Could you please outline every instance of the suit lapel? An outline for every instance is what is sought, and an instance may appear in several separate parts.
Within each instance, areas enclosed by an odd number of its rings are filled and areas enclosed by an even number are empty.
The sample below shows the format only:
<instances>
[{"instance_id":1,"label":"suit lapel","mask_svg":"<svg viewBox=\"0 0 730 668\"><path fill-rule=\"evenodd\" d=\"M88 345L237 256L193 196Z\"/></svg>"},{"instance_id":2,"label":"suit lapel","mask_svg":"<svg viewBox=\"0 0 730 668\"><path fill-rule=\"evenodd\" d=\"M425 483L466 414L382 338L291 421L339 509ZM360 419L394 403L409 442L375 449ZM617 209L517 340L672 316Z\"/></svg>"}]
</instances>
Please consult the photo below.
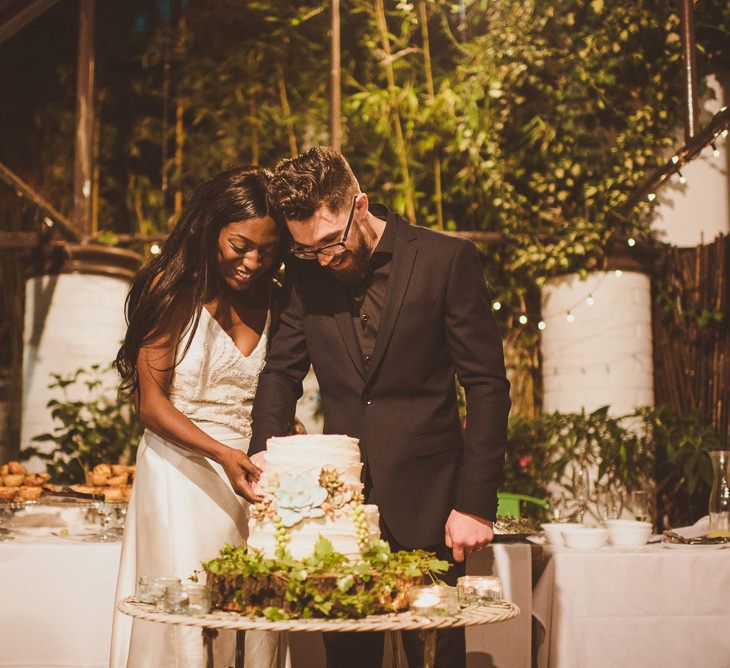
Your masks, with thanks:
<instances>
[{"instance_id":1,"label":"suit lapel","mask_svg":"<svg viewBox=\"0 0 730 668\"><path fill-rule=\"evenodd\" d=\"M395 245L383 312L374 349L368 368L366 381L370 380L378 367L389 342L409 283L417 253L416 237L411 230L406 222L391 214L388 223L398 225L398 230Z\"/></svg>"}]
</instances>

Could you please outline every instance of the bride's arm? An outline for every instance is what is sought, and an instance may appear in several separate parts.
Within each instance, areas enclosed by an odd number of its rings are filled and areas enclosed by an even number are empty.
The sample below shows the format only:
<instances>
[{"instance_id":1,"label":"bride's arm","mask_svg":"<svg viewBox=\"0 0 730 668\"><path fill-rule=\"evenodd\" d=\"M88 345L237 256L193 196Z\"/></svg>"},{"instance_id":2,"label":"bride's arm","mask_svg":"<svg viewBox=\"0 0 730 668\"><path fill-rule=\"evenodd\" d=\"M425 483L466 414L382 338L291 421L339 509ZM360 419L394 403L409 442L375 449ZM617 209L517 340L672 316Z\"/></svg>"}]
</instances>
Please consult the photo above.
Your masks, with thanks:
<instances>
[{"instance_id":1,"label":"bride's arm","mask_svg":"<svg viewBox=\"0 0 730 668\"><path fill-rule=\"evenodd\" d=\"M138 389L136 400L138 416L143 425L156 434L184 448L214 460L222 466L235 491L250 502L255 502L258 498L251 488L251 481L259 479L260 471L243 452L220 443L205 433L173 405L168 398L168 391L180 328L174 326L140 349L137 361Z\"/></svg>"}]
</instances>

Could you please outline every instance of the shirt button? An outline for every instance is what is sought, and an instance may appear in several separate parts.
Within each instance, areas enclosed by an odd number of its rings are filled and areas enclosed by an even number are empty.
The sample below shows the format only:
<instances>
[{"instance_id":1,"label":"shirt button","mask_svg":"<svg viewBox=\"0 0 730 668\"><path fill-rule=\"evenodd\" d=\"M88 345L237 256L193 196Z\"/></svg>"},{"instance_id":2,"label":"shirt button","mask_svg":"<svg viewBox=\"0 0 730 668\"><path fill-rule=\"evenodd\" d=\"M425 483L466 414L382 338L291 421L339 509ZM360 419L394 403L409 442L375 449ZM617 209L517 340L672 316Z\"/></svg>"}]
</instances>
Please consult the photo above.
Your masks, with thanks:
<instances>
[{"instance_id":1,"label":"shirt button","mask_svg":"<svg viewBox=\"0 0 730 668\"><path fill-rule=\"evenodd\" d=\"M366 322L369 320L369 316L367 314L363 313L362 313L360 317L361 317L362 321Z\"/></svg>"},{"instance_id":2,"label":"shirt button","mask_svg":"<svg viewBox=\"0 0 730 668\"><path fill-rule=\"evenodd\" d=\"M365 355L364 358L365 363L368 363L370 361L371 357L370 355Z\"/></svg>"},{"instance_id":3,"label":"shirt button","mask_svg":"<svg viewBox=\"0 0 730 668\"><path fill-rule=\"evenodd\" d=\"M372 404L372 400L370 396L368 395L366 395L362 397L362 402L366 405L370 405Z\"/></svg>"}]
</instances>

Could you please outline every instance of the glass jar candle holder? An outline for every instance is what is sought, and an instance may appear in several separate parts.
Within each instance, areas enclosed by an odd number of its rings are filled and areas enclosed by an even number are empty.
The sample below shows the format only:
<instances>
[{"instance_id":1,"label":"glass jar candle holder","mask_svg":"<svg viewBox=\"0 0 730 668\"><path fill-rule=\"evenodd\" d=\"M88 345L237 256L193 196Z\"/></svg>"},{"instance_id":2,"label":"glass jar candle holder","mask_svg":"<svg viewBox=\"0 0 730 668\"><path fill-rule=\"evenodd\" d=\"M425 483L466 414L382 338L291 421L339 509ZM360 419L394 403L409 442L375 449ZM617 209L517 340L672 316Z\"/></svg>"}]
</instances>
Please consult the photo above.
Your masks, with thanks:
<instances>
[{"instance_id":1,"label":"glass jar candle holder","mask_svg":"<svg viewBox=\"0 0 730 668\"><path fill-rule=\"evenodd\" d=\"M457 579L457 590L458 600L461 605L468 605L472 604L483 605L487 605L494 602L502 601L502 583L500 578L496 576L464 576Z\"/></svg>"},{"instance_id":2,"label":"glass jar candle holder","mask_svg":"<svg viewBox=\"0 0 730 668\"><path fill-rule=\"evenodd\" d=\"M411 612L431 618L450 616L458 613L459 607L455 588L445 585L434 585L430 586L423 586L413 587L409 592L409 607Z\"/></svg>"},{"instance_id":3,"label":"glass jar candle holder","mask_svg":"<svg viewBox=\"0 0 730 668\"><path fill-rule=\"evenodd\" d=\"M210 609L210 592L206 586L198 584L185 584L174 584L167 586L162 601L162 606L165 611L174 614L197 616L204 615L208 613Z\"/></svg>"},{"instance_id":4,"label":"glass jar candle holder","mask_svg":"<svg viewBox=\"0 0 730 668\"><path fill-rule=\"evenodd\" d=\"M166 587L173 585L178 585L182 582L179 578L161 577L153 577L145 576L138 578L135 598L141 602L156 605L160 604L165 593Z\"/></svg>"}]
</instances>

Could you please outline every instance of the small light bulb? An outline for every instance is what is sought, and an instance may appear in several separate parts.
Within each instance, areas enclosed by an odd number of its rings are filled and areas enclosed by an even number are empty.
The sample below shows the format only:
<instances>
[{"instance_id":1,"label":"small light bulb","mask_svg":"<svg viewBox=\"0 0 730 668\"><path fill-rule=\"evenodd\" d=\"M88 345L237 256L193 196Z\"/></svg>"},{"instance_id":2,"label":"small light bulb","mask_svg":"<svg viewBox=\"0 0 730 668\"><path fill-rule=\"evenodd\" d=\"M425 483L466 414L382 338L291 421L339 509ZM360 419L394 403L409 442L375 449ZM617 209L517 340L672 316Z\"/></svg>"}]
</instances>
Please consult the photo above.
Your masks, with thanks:
<instances>
[{"instance_id":1,"label":"small light bulb","mask_svg":"<svg viewBox=\"0 0 730 668\"><path fill-rule=\"evenodd\" d=\"M618 279L619 278L622 276L622 270L618 269L616 270L615 271L615 275Z\"/></svg>"},{"instance_id":2,"label":"small light bulb","mask_svg":"<svg viewBox=\"0 0 730 668\"><path fill-rule=\"evenodd\" d=\"M636 243L635 239L631 238L630 237L627 241L627 245L630 247L634 247L636 244Z\"/></svg>"},{"instance_id":3,"label":"small light bulb","mask_svg":"<svg viewBox=\"0 0 730 668\"><path fill-rule=\"evenodd\" d=\"M157 255L161 252L161 248L158 243L153 243L150 247L150 253L153 255Z\"/></svg>"},{"instance_id":4,"label":"small light bulb","mask_svg":"<svg viewBox=\"0 0 730 668\"><path fill-rule=\"evenodd\" d=\"M713 152L713 157L717 158L720 157L720 150L716 147L714 143L712 144Z\"/></svg>"},{"instance_id":5,"label":"small light bulb","mask_svg":"<svg viewBox=\"0 0 730 668\"><path fill-rule=\"evenodd\" d=\"M43 221L46 226L50 228L52 228L54 225L54 221L48 217L44 217Z\"/></svg>"},{"instance_id":6,"label":"small light bulb","mask_svg":"<svg viewBox=\"0 0 730 668\"><path fill-rule=\"evenodd\" d=\"M687 182L687 180L685 176L681 174L679 176L679 182L682 184L686 184Z\"/></svg>"},{"instance_id":7,"label":"small light bulb","mask_svg":"<svg viewBox=\"0 0 730 668\"><path fill-rule=\"evenodd\" d=\"M574 322L575 318L575 317L569 310L566 315L566 320L571 323Z\"/></svg>"},{"instance_id":8,"label":"small light bulb","mask_svg":"<svg viewBox=\"0 0 730 668\"><path fill-rule=\"evenodd\" d=\"M494 301L492 305L493 310L497 311L501 309L501 302L497 301Z\"/></svg>"},{"instance_id":9,"label":"small light bulb","mask_svg":"<svg viewBox=\"0 0 730 668\"><path fill-rule=\"evenodd\" d=\"M528 321L527 315L521 314L518 319L520 324L525 325Z\"/></svg>"},{"instance_id":10,"label":"small light bulb","mask_svg":"<svg viewBox=\"0 0 730 668\"><path fill-rule=\"evenodd\" d=\"M537 326L540 331L545 330L546 326L546 323L542 320L540 321L539 321Z\"/></svg>"},{"instance_id":11,"label":"small light bulb","mask_svg":"<svg viewBox=\"0 0 730 668\"><path fill-rule=\"evenodd\" d=\"M593 296L591 295L589 295L586 300L586 302L588 306L592 306L593 305L595 301Z\"/></svg>"},{"instance_id":12,"label":"small light bulb","mask_svg":"<svg viewBox=\"0 0 730 668\"><path fill-rule=\"evenodd\" d=\"M677 164L679 162L679 158L677 155L673 155L675 156L672 156L671 160L673 164Z\"/></svg>"},{"instance_id":13,"label":"small light bulb","mask_svg":"<svg viewBox=\"0 0 730 668\"><path fill-rule=\"evenodd\" d=\"M656 194L654 193L650 193L647 195L647 199L649 202L653 202L656 198Z\"/></svg>"},{"instance_id":14,"label":"small light bulb","mask_svg":"<svg viewBox=\"0 0 730 668\"><path fill-rule=\"evenodd\" d=\"M728 135L728 129L726 128L720 133L723 138L726 138Z\"/></svg>"}]
</instances>

